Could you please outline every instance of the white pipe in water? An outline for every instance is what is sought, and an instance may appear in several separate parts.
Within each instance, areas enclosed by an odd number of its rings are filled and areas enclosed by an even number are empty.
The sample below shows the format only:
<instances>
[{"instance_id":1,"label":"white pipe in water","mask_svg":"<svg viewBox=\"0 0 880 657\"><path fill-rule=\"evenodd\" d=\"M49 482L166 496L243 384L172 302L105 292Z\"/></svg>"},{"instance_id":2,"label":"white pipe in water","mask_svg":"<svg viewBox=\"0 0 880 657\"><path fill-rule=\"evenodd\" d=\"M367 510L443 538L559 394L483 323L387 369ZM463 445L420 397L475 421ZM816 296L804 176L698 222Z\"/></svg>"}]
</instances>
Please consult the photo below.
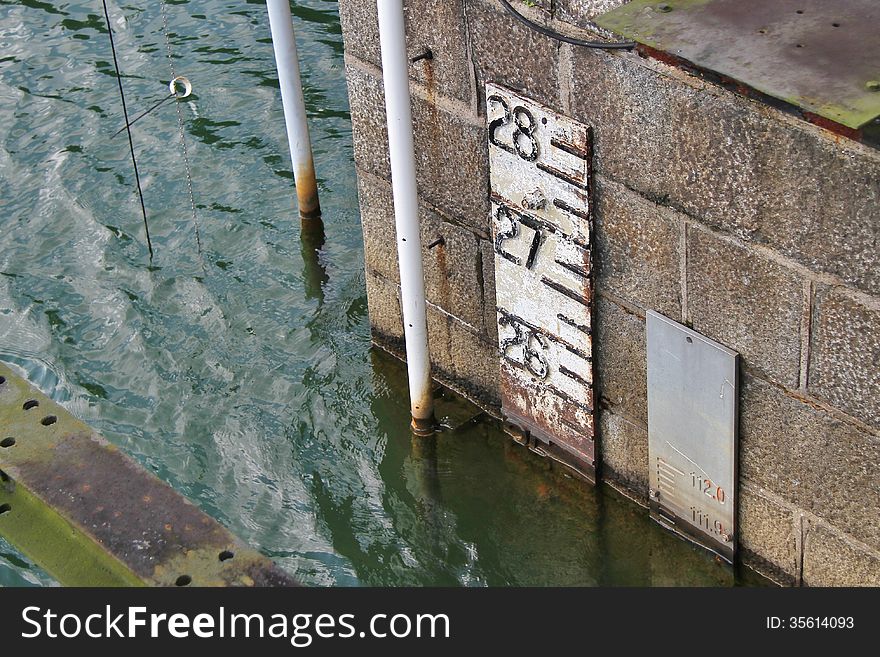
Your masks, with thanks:
<instances>
[{"instance_id":1,"label":"white pipe in water","mask_svg":"<svg viewBox=\"0 0 880 657\"><path fill-rule=\"evenodd\" d=\"M401 288L401 294L413 430L419 433L430 433L434 425L429 352L428 347L424 276L420 236L414 148L408 70L409 63L406 47L403 0L377 0L391 170Z\"/></svg>"},{"instance_id":2,"label":"white pipe in water","mask_svg":"<svg viewBox=\"0 0 880 657\"><path fill-rule=\"evenodd\" d=\"M289 144L298 199L300 215L304 219L312 219L320 216L320 209L317 185L303 94L301 83L299 62L289 4L289 0L267 0L267 6Z\"/></svg>"}]
</instances>

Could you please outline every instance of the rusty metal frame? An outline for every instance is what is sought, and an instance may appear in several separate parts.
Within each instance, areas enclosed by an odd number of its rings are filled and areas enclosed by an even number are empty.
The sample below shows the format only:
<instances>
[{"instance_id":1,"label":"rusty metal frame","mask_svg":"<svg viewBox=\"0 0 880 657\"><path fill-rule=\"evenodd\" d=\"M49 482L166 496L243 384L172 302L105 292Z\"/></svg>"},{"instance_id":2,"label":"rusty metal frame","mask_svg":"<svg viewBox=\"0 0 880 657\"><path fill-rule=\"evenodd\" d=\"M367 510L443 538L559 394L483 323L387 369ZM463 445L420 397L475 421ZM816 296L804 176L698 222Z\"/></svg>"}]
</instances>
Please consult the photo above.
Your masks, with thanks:
<instances>
[{"instance_id":1,"label":"rusty metal frame","mask_svg":"<svg viewBox=\"0 0 880 657\"><path fill-rule=\"evenodd\" d=\"M83 586L295 586L293 578L123 453L0 362L0 534L64 585Z\"/></svg>"}]
</instances>

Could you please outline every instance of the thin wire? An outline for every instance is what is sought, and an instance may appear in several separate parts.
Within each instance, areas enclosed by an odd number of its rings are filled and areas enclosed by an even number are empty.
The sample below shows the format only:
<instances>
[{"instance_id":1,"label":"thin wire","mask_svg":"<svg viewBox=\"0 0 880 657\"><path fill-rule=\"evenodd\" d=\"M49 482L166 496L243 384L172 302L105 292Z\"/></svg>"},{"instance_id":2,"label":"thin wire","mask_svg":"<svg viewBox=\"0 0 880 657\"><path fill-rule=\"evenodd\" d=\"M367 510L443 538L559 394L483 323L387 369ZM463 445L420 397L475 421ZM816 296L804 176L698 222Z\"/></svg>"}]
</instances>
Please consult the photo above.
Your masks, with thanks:
<instances>
[{"instance_id":1,"label":"thin wire","mask_svg":"<svg viewBox=\"0 0 880 657\"><path fill-rule=\"evenodd\" d=\"M551 38L567 43L583 47L597 49L620 49L631 50L636 46L635 42L628 41L624 42L615 42L587 41L567 36L543 26L527 18L514 9L507 0L500 0L501 4L511 15L531 29Z\"/></svg>"},{"instance_id":2,"label":"thin wire","mask_svg":"<svg viewBox=\"0 0 880 657\"><path fill-rule=\"evenodd\" d=\"M153 259L153 250L143 195L138 170L130 125L120 71L118 63L111 25L106 0L102 0L105 17L113 58L121 101L127 130L131 156L136 182L138 194L142 211L147 242L151 263Z\"/></svg>"},{"instance_id":3,"label":"thin wire","mask_svg":"<svg viewBox=\"0 0 880 657\"><path fill-rule=\"evenodd\" d=\"M186 178L191 207L192 216L195 232L199 257L203 270L205 266L202 257L202 247L199 224L194 197L192 178L185 135L184 123L180 103L180 97L175 105L177 113L180 139L182 147ZM170 38L168 30L167 9L165 0L161 0L160 4L164 36L172 81L177 77L174 67Z\"/></svg>"},{"instance_id":4,"label":"thin wire","mask_svg":"<svg viewBox=\"0 0 880 657\"><path fill-rule=\"evenodd\" d=\"M132 126L139 120L144 117L175 96L172 94L168 95L156 103L150 108L136 117L111 136L112 139L123 131Z\"/></svg>"}]
</instances>

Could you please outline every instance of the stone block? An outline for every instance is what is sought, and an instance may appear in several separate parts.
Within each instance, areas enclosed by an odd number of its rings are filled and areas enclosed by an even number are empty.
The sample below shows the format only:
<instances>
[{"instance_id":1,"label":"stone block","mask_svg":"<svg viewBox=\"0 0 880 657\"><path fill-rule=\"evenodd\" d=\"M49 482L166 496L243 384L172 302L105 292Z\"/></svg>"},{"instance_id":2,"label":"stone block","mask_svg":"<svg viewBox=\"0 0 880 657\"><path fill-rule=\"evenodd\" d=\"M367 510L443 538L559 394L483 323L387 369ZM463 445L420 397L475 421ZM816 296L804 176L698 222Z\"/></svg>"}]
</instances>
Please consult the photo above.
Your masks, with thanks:
<instances>
[{"instance_id":1,"label":"stone block","mask_svg":"<svg viewBox=\"0 0 880 657\"><path fill-rule=\"evenodd\" d=\"M835 587L865 586L880 587L880 558L823 525L818 524L811 527L805 537L803 575L803 584L810 586Z\"/></svg>"},{"instance_id":2,"label":"stone block","mask_svg":"<svg viewBox=\"0 0 880 657\"><path fill-rule=\"evenodd\" d=\"M880 497L880 481L875 474L880 459L880 440L775 386L752 376L743 375L740 408L740 474L742 478L823 519L868 545L880 546L880 506L876 502Z\"/></svg>"},{"instance_id":3,"label":"stone block","mask_svg":"<svg viewBox=\"0 0 880 657\"><path fill-rule=\"evenodd\" d=\"M599 442L600 459L603 476L625 484L629 490L637 493L646 499L648 494L648 434L645 427L637 425L606 409L598 409L600 429Z\"/></svg>"},{"instance_id":4,"label":"stone block","mask_svg":"<svg viewBox=\"0 0 880 657\"><path fill-rule=\"evenodd\" d=\"M483 0L465 0L472 56L477 76L477 95L482 113L485 107L485 83L489 81L523 92L529 97L556 109L560 109L559 82L559 42L530 29L509 15L500 5Z\"/></svg>"},{"instance_id":5,"label":"stone block","mask_svg":"<svg viewBox=\"0 0 880 657\"><path fill-rule=\"evenodd\" d=\"M432 367L432 377L480 405L496 412L500 407L499 359L496 346L488 342L482 334L429 302L427 310L428 341ZM374 341L387 350L405 360L405 342L399 302L399 287L378 274L368 269L365 274L371 327Z\"/></svg>"},{"instance_id":6,"label":"stone block","mask_svg":"<svg viewBox=\"0 0 880 657\"><path fill-rule=\"evenodd\" d=\"M391 183L358 169L358 195L364 244L364 256L366 267L378 273L395 284L399 284L399 270L397 256L396 234Z\"/></svg>"},{"instance_id":7,"label":"stone block","mask_svg":"<svg viewBox=\"0 0 880 657\"><path fill-rule=\"evenodd\" d=\"M598 392L603 403L610 405L615 413L623 414L642 426L647 426L646 334L644 320L604 297L600 297L594 304L594 354Z\"/></svg>"},{"instance_id":8,"label":"stone block","mask_svg":"<svg viewBox=\"0 0 880 657\"><path fill-rule=\"evenodd\" d=\"M413 97L413 114L418 185L420 196L461 224L482 232L488 231L489 200L488 154L486 128L482 123L475 125L469 117L448 112L429 102Z\"/></svg>"},{"instance_id":9,"label":"stone block","mask_svg":"<svg viewBox=\"0 0 880 657\"><path fill-rule=\"evenodd\" d=\"M488 228L488 162L485 127L473 123L468 117L455 115L414 95L412 101L417 180L420 196L461 224L485 233ZM378 177L390 179L390 174L384 93L381 80L360 67L348 64L347 71L352 120L355 164L361 169Z\"/></svg>"},{"instance_id":10,"label":"stone block","mask_svg":"<svg viewBox=\"0 0 880 657\"><path fill-rule=\"evenodd\" d=\"M574 48L570 98L574 117L594 127L597 171L712 226L746 239L767 245L815 271L831 273L868 292L880 293L880 251L877 247L877 227L880 220L880 152L836 136L810 124L633 53L611 53Z\"/></svg>"},{"instance_id":11,"label":"stone block","mask_svg":"<svg viewBox=\"0 0 880 657\"><path fill-rule=\"evenodd\" d=\"M741 485L739 489L738 518L739 543L743 562L778 582L787 585L797 584L799 560L797 541L799 530L798 525L799 521L794 511L772 501L750 486Z\"/></svg>"},{"instance_id":12,"label":"stone block","mask_svg":"<svg viewBox=\"0 0 880 657\"><path fill-rule=\"evenodd\" d=\"M482 292L484 308L484 327L488 341L493 344L498 344L497 307L495 279L495 254L492 239L481 240L481 249L483 276L483 288Z\"/></svg>"},{"instance_id":13,"label":"stone block","mask_svg":"<svg viewBox=\"0 0 880 657\"><path fill-rule=\"evenodd\" d=\"M797 388L799 381L801 340L800 335L804 301L802 281L787 269L753 252L701 230L689 227L687 264L688 314L694 329L741 354L746 365L767 374L774 380L791 388Z\"/></svg>"},{"instance_id":14,"label":"stone block","mask_svg":"<svg viewBox=\"0 0 880 657\"><path fill-rule=\"evenodd\" d=\"M497 411L500 407L500 359L496 345L488 342L483 336L474 334L464 324L450 319L450 347L456 366L455 373L466 396L484 405L488 405Z\"/></svg>"},{"instance_id":15,"label":"stone block","mask_svg":"<svg viewBox=\"0 0 880 657\"><path fill-rule=\"evenodd\" d=\"M423 207L421 228L427 299L478 330L483 331L484 311L481 291L482 283L482 262L480 250L480 240L470 231L448 222L437 212ZM432 248L427 246L440 237L444 242Z\"/></svg>"},{"instance_id":16,"label":"stone block","mask_svg":"<svg viewBox=\"0 0 880 657\"><path fill-rule=\"evenodd\" d=\"M472 232L448 221L438 212L422 203L419 210L426 299L479 330L484 326L484 313L482 295L482 267L479 238ZM392 190L390 182L359 171L359 196L364 237L366 265L393 283L400 284ZM427 247L441 237L444 243Z\"/></svg>"},{"instance_id":17,"label":"stone block","mask_svg":"<svg viewBox=\"0 0 880 657\"><path fill-rule=\"evenodd\" d=\"M488 407L496 412L500 405L500 362L496 347L473 329L432 304L428 304L428 328L432 365L435 377L443 383L481 406Z\"/></svg>"},{"instance_id":18,"label":"stone block","mask_svg":"<svg viewBox=\"0 0 880 657\"><path fill-rule=\"evenodd\" d=\"M344 44L344 49L347 54L381 67L381 52L380 47L377 8L376 2L371 0L339 0L338 4Z\"/></svg>"},{"instance_id":19,"label":"stone block","mask_svg":"<svg viewBox=\"0 0 880 657\"><path fill-rule=\"evenodd\" d=\"M427 304L427 323L429 350L431 358L432 376L446 383L456 380L456 364L453 357L453 352L451 348L450 331L451 316L433 304Z\"/></svg>"},{"instance_id":20,"label":"stone block","mask_svg":"<svg viewBox=\"0 0 880 657\"><path fill-rule=\"evenodd\" d=\"M405 350L405 344L398 286L367 268L365 276L369 317L374 341L395 354L402 355Z\"/></svg>"},{"instance_id":21,"label":"stone block","mask_svg":"<svg viewBox=\"0 0 880 657\"><path fill-rule=\"evenodd\" d=\"M432 59L413 62L410 67L410 77L426 86L430 95L438 94L470 104L473 96L472 67L469 58L462 0L448 0L440 3L430 0L404 0L408 55L412 58L428 50L432 52ZM341 0L339 7L346 53L378 67L382 67L376 0Z\"/></svg>"},{"instance_id":22,"label":"stone block","mask_svg":"<svg viewBox=\"0 0 880 657\"><path fill-rule=\"evenodd\" d=\"M447 0L440 2L433 0L405 0L407 41L409 54L412 58L429 49L433 56L430 60L424 59L412 64L410 68L410 76L427 87L429 98L438 95L456 99L470 105L473 99L472 66L469 57L464 17L463 0Z\"/></svg>"},{"instance_id":23,"label":"stone block","mask_svg":"<svg viewBox=\"0 0 880 657\"><path fill-rule=\"evenodd\" d=\"M595 182L595 247L597 288L603 292L607 292L647 309L653 309L676 320L681 319L681 232L683 228L682 218L670 209L658 205L606 178L597 178Z\"/></svg>"},{"instance_id":24,"label":"stone block","mask_svg":"<svg viewBox=\"0 0 880 657\"><path fill-rule=\"evenodd\" d=\"M346 74L352 125L354 161L358 168L374 175L390 180L390 166L388 148L384 91L381 79L360 67L346 63Z\"/></svg>"},{"instance_id":25,"label":"stone block","mask_svg":"<svg viewBox=\"0 0 880 657\"><path fill-rule=\"evenodd\" d=\"M808 388L811 394L826 401L866 423L880 428L880 309L863 304L843 289L822 286L816 290L814 301Z\"/></svg>"}]
</instances>

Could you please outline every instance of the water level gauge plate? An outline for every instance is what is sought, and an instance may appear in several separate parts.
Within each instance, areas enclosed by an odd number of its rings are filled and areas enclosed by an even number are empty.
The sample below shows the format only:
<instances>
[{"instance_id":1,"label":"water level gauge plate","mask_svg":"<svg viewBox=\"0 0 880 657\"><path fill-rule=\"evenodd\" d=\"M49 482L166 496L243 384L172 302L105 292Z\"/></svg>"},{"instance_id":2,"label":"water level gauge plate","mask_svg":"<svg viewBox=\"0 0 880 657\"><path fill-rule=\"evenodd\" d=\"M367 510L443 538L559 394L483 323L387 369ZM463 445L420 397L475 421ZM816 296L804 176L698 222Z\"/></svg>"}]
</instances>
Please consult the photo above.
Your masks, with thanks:
<instances>
[{"instance_id":1,"label":"water level gauge plate","mask_svg":"<svg viewBox=\"0 0 880 657\"><path fill-rule=\"evenodd\" d=\"M595 19L599 25L647 46L749 86L760 92L850 128L857 129L880 115L880 2L875 0L633 0L627 4Z\"/></svg>"},{"instance_id":2,"label":"water level gauge plate","mask_svg":"<svg viewBox=\"0 0 880 657\"><path fill-rule=\"evenodd\" d=\"M539 443L533 448L571 466L590 480L595 478L591 302L592 298L590 177L591 137L589 128L507 88L486 84L493 240L495 256L496 299L501 371L502 407L505 417Z\"/></svg>"},{"instance_id":3,"label":"water level gauge plate","mask_svg":"<svg viewBox=\"0 0 880 657\"><path fill-rule=\"evenodd\" d=\"M735 536L738 375L738 355L731 350L653 311L647 311L648 406L650 511L652 518L671 529L710 549L731 562L734 558Z\"/></svg>"}]
</instances>

